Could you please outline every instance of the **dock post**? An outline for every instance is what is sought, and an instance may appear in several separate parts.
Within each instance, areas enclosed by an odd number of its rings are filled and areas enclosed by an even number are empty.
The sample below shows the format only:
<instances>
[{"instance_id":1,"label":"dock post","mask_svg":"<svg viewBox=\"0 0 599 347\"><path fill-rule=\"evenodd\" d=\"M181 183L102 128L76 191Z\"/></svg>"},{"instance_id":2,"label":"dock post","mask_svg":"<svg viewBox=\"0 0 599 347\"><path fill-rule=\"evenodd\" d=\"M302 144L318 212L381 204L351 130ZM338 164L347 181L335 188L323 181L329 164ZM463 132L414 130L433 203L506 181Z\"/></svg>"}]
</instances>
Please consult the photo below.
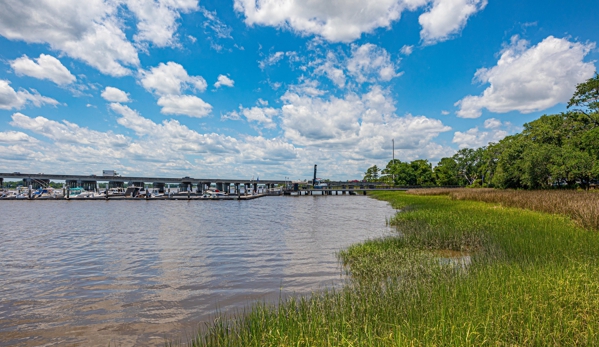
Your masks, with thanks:
<instances>
[{"instance_id":1,"label":"dock post","mask_svg":"<svg viewBox=\"0 0 599 347\"><path fill-rule=\"evenodd\" d=\"M29 184L28 189L28 198L31 199L32 199L32 186L33 185Z\"/></svg>"}]
</instances>

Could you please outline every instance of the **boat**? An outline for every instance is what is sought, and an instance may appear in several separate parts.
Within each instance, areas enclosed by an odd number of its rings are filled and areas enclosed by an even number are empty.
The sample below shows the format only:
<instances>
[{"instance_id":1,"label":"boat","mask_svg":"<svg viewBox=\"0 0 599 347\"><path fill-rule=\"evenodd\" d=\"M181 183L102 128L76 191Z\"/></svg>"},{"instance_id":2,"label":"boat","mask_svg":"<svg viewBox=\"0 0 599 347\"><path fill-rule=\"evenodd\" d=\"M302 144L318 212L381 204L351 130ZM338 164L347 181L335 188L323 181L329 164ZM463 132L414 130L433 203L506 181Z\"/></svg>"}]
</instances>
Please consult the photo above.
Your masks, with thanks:
<instances>
[{"instance_id":1,"label":"boat","mask_svg":"<svg viewBox=\"0 0 599 347\"><path fill-rule=\"evenodd\" d=\"M165 195L156 190L157 191L152 191L150 195L150 198L163 198Z\"/></svg>"},{"instance_id":2,"label":"boat","mask_svg":"<svg viewBox=\"0 0 599 347\"><path fill-rule=\"evenodd\" d=\"M204 191L203 197L206 198L216 198L223 197L227 196L227 194L217 189L210 188L210 189Z\"/></svg>"},{"instance_id":3,"label":"boat","mask_svg":"<svg viewBox=\"0 0 599 347\"><path fill-rule=\"evenodd\" d=\"M105 195L103 194L91 191L86 191L84 188L80 187L76 187L74 188L70 188L69 191L69 198L80 199L105 197Z\"/></svg>"},{"instance_id":4,"label":"boat","mask_svg":"<svg viewBox=\"0 0 599 347\"><path fill-rule=\"evenodd\" d=\"M104 192L105 195L106 193L109 197L114 196L125 196L126 189L121 187L117 187L115 188L111 188Z\"/></svg>"},{"instance_id":5,"label":"boat","mask_svg":"<svg viewBox=\"0 0 599 347\"><path fill-rule=\"evenodd\" d=\"M15 199L17 196L17 192L13 191L5 191L1 193L0 196L1 199Z\"/></svg>"},{"instance_id":6,"label":"boat","mask_svg":"<svg viewBox=\"0 0 599 347\"><path fill-rule=\"evenodd\" d=\"M40 199L57 198L57 197L62 196L62 192L61 192L50 187L46 188L41 188L37 190L32 193L32 198L36 199Z\"/></svg>"}]
</instances>

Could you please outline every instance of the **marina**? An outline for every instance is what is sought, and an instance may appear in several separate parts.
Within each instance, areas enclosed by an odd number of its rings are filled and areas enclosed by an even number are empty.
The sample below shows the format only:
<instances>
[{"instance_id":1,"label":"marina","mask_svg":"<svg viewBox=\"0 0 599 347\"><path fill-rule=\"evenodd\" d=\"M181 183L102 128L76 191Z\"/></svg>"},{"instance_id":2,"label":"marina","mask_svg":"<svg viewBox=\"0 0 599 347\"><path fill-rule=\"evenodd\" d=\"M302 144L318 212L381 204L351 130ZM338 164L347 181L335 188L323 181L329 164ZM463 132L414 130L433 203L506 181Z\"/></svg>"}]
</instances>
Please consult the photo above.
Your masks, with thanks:
<instances>
[{"instance_id":1,"label":"marina","mask_svg":"<svg viewBox=\"0 0 599 347\"><path fill-rule=\"evenodd\" d=\"M92 175L39 174L30 174L17 172L0 174L0 200L70 200L74 201L105 200L149 201L158 200L251 200L267 196L289 195L294 196L303 196L324 195L328 196L351 195L366 195L368 191L387 190L407 190L407 188L392 187L381 183L361 182L355 181L322 183L316 176L316 166L313 181L267 180L218 179L185 177L179 178L121 176L112 170L105 170L102 176ZM19 179L22 183L15 189L5 189L3 184L5 179ZM62 181L62 188L51 188L51 182Z\"/></svg>"}]
</instances>

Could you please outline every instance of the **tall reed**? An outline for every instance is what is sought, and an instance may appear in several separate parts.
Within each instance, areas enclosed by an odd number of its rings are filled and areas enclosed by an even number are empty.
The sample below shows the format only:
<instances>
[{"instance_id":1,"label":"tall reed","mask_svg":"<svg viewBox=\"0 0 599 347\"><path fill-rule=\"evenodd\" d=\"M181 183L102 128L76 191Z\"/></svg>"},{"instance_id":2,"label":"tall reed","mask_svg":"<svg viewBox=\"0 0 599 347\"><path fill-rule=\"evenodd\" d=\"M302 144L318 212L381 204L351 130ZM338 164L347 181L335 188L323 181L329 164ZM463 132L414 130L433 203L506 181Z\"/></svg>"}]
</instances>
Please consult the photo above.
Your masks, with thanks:
<instances>
[{"instance_id":1,"label":"tall reed","mask_svg":"<svg viewBox=\"0 0 599 347\"><path fill-rule=\"evenodd\" d=\"M408 191L409 194L422 195L448 195L451 199L480 201L492 203L498 203L502 206L522 208L531 210L565 215L571 218L582 227L597 230L599 230L599 193L588 191L558 190L544 190L534 191L516 190L474 189L465 188L459 189L450 189L436 188L434 189L421 189Z\"/></svg>"}]
</instances>

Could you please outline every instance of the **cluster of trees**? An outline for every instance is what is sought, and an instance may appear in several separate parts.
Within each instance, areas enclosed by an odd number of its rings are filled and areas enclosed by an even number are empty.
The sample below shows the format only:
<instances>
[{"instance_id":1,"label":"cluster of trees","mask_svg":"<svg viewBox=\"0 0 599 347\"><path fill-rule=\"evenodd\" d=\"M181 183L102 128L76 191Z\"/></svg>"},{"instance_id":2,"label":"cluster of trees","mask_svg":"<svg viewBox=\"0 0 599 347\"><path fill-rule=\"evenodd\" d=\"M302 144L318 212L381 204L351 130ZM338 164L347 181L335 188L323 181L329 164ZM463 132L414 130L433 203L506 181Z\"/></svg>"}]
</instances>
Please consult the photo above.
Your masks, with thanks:
<instances>
[{"instance_id":1,"label":"cluster of trees","mask_svg":"<svg viewBox=\"0 0 599 347\"><path fill-rule=\"evenodd\" d=\"M497 143L490 143L486 146L476 149L465 148L448 158L442 158L434 168L427 160L416 160L409 163L396 160L391 160L383 170L374 165L366 171L364 179L368 181L380 181L403 186L415 185L426 186L479 186L505 188L543 189L553 187L571 187L580 186L587 188L599 180L599 74L578 86L568 105L568 112L551 115L545 115L536 120L526 124L522 132L505 138Z\"/></svg>"}]
</instances>

